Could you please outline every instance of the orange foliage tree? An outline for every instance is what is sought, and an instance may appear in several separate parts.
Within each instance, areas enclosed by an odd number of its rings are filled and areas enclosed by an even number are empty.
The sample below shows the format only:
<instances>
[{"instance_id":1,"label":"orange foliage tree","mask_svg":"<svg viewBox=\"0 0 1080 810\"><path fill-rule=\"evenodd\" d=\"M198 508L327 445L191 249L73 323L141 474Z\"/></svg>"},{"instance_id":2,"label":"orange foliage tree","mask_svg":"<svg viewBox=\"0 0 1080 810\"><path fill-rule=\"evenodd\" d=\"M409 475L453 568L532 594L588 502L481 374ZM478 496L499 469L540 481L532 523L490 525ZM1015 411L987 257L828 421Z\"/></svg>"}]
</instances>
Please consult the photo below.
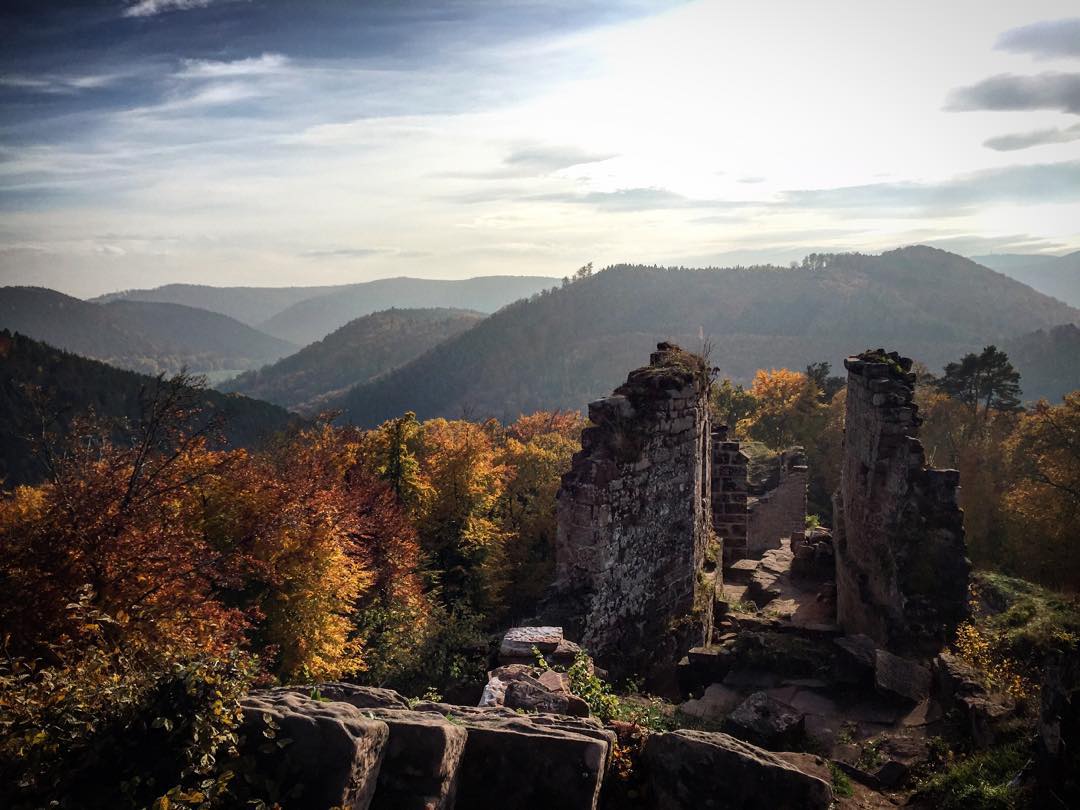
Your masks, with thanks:
<instances>
[{"instance_id":1,"label":"orange foliage tree","mask_svg":"<svg viewBox=\"0 0 1080 810\"><path fill-rule=\"evenodd\" d=\"M768 370L757 370L749 392L754 400L753 412L739 423L740 432L764 443L774 449L782 449L797 443L807 444L820 428L823 418L823 408L820 389L806 374L785 369Z\"/></svg>"}]
</instances>

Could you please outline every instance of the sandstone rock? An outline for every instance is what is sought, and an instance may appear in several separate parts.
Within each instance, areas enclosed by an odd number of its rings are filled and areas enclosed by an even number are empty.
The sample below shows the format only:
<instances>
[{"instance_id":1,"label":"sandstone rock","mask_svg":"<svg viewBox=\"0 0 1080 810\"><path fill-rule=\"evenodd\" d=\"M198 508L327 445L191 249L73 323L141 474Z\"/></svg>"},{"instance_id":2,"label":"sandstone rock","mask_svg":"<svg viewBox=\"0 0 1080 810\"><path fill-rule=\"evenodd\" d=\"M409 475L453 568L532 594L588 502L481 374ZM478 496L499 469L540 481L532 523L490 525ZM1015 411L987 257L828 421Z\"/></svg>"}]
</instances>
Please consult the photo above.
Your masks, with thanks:
<instances>
[{"instance_id":1,"label":"sandstone rock","mask_svg":"<svg viewBox=\"0 0 1080 810\"><path fill-rule=\"evenodd\" d=\"M725 722L725 730L731 734L759 746L776 750L792 747L804 733L804 716L788 704L771 697L765 692L755 692L732 711Z\"/></svg>"},{"instance_id":2,"label":"sandstone rock","mask_svg":"<svg viewBox=\"0 0 1080 810\"><path fill-rule=\"evenodd\" d=\"M372 810L452 810L455 805L458 772L467 737L467 730L462 726L452 724L440 715L406 710L374 709L372 715L388 725L390 734L378 780Z\"/></svg>"},{"instance_id":3,"label":"sandstone rock","mask_svg":"<svg viewBox=\"0 0 1080 810\"><path fill-rule=\"evenodd\" d=\"M833 798L829 783L799 770L770 753L726 734L684 730L649 736L645 746L643 757L658 810L699 810L705 807L721 810L822 810L829 807Z\"/></svg>"},{"instance_id":4,"label":"sandstone rock","mask_svg":"<svg viewBox=\"0 0 1080 810\"><path fill-rule=\"evenodd\" d=\"M859 668L867 670L873 670L875 666L875 654L877 646L873 639L861 634L846 636L834 639L834 643L847 654L847 660Z\"/></svg>"},{"instance_id":5,"label":"sandstone rock","mask_svg":"<svg viewBox=\"0 0 1080 810\"><path fill-rule=\"evenodd\" d=\"M523 718L492 717L486 718L474 716L460 720L469 730L460 772L456 807L460 810L483 810L487 808L513 808L523 810L596 810L611 743L606 735L591 736L554 725L546 726Z\"/></svg>"},{"instance_id":6,"label":"sandstone rock","mask_svg":"<svg viewBox=\"0 0 1080 810\"><path fill-rule=\"evenodd\" d=\"M721 684L717 683L709 686L700 699L692 699L685 702L680 706L680 712L685 715L712 722L718 722L722 720L736 708L744 699L741 694Z\"/></svg>"},{"instance_id":7,"label":"sandstone rock","mask_svg":"<svg viewBox=\"0 0 1080 810\"><path fill-rule=\"evenodd\" d=\"M554 652L564 639L562 627L516 627L508 630L501 641L499 651L500 660L507 659L526 658L531 663L534 659L533 647L544 653Z\"/></svg>"},{"instance_id":8,"label":"sandstone rock","mask_svg":"<svg viewBox=\"0 0 1080 810\"><path fill-rule=\"evenodd\" d=\"M567 692L556 692L525 680L517 680L509 683L506 688L503 705L512 709L586 717L590 712L588 704L580 698Z\"/></svg>"},{"instance_id":9,"label":"sandstone rock","mask_svg":"<svg viewBox=\"0 0 1080 810\"><path fill-rule=\"evenodd\" d=\"M288 807L303 810L323 810L340 807L350 810L367 810L374 793L389 733L387 723L367 718L357 707L341 702L325 702L284 690L250 694L241 701L243 716L240 732L244 740L240 753L254 755L257 771L277 783L281 796L288 796ZM264 734L269 719L276 725L274 741L291 741L282 747L270 746L270 750L260 750L269 740Z\"/></svg>"},{"instance_id":10,"label":"sandstone rock","mask_svg":"<svg viewBox=\"0 0 1080 810\"><path fill-rule=\"evenodd\" d=\"M751 558L744 558L736 561L725 569L725 580L737 584L748 584L759 565L759 561Z\"/></svg>"},{"instance_id":11,"label":"sandstone rock","mask_svg":"<svg viewBox=\"0 0 1080 810\"><path fill-rule=\"evenodd\" d=\"M342 682L322 682L311 686L287 686L264 690L261 694L270 695L291 693L326 701L347 703L361 709L386 708L408 708L408 700L392 689L363 686Z\"/></svg>"},{"instance_id":12,"label":"sandstone rock","mask_svg":"<svg viewBox=\"0 0 1080 810\"><path fill-rule=\"evenodd\" d=\"M885 650L878 649L875 653L875 685L879 692L898 696L916 703L924 700L929 696L932 677L929 669L914 661L897 656Z\"/></svg>"}]
</instances>

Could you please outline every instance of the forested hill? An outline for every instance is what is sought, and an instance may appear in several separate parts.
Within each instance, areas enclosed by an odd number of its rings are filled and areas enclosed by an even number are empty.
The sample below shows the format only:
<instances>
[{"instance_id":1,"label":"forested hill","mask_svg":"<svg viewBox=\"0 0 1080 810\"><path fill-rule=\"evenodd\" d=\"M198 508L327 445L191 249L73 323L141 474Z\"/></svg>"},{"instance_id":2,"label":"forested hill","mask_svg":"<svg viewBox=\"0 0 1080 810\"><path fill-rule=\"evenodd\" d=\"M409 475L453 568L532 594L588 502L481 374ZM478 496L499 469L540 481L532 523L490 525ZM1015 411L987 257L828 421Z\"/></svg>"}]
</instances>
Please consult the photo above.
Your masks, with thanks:
<instances>
[{"instance_id":1,"label":"forested hill","mask_svg":"<svg viewBox=\"0 0 1080 810\"><path fill-rule=\"evenodd\" d=\"M556 285L559 280L552 278L521 276L491 276L459 280L441 280L402 278L383 279L351 286L301 301L259 324L259 329L302 346L318 340L357 317L394 307L401 308L449 307L491 313L512 302L527 297Z\"/></svg>"},{"instance_id":2,"label":"forested hill","mask_svg":"<svg viewBox=\"0 0 1080 810\"><path fill-rule=\"evenodd\" d=\"M182 304L224 314L300 346L306 345L322 338L355 318L390 308L450 307L490 313L507 304L558 284L559 278L520 276L490 276L459 280L442 280L401 277L342 285L275 288L245 287L214 287L205 285L173 284L151 289L131 290L101 296L96 302L120 300Z\"/></svg>"},{"instance_id":3,"label":"forested hill","mask_svg":"<svg viewBox=\"0 0 1080 810\"><path fill-rule=\"evenodd\" d=\"M97 416L109 421L120 419L137 420L140 414L140 395L159 384L156 378L112 367L104 363L75 355L3 329L0 333L0 366L4 370L0 382L0 480L4 488L39 480L44 472L41 458L33 453L29 437L41 434L43 413L57 416L55 428L62 434L69 430L73 419L93 411ZM197 397L209 413L223 417L225 438L231 446L256 446L294 423L297 418L278 406L237 395L227 395L211 390L202 390Z\"/></svg>"},{"instance_id":4,"label":"forested hill","mask_svg":"<svg viewBox=\"0 0 1080 810\"><path fill-rule=\"evenodd\" d=\"M104 304L83 301L46 288L32 287L2 287L0 291L0 328L16 331L57 347L121 367L147 373L174 373L184 366L193 371L208 371L222 369L245 369L271 362L296 349L294 345L263 333L221 314L174 304L122 301Z\"/></svg>"},{"instance_id":5,"label":"forested hill","mask_svg":"<svg viewBox=\"0 0 1080 810\"><path fill-rule=\"evenodd\" d=\"M316 342L270 366L248 372L219 386L220 390L238 392L282 405L301 412L314 412L331 397L339 396L349 387L366 382L421 355L443 341L473 326L485 317L481 313L445 308L426 309L391 309L357 318Z\"/></svg>"},{"instance_id":6,"label":"forested hill","mask_svg":"<svg viewBox=\"0 0 1080 810\"><path fill-rule=\"evenodd\" d=\"M645 359L658 340L671 339L691 349L701 349L703 337L712 343L711 361L723 375L746 381L758 368L803 366L818 359L838 363L851 352L878 346L896 348L936 369L966 352L1028 332L1080 320L1080 312L956 254L920 246L892 251L876 257L853 254L823 257L801 268L671 269L618 266L504 309L411 363L347 394L341 402L347 420L367 426L412 409L422 418L438 415L509 418L541 408L577 408L607 392Z\"/></svg>"},{"instance_id":7,"label":"forested hill","mask_svg":"<svg viewBox=\"0 0 1080 810\"><path fill-rule=\"evenodd\" d=\"M1048 330L1040 330L1006 341L1001 348L1006 352L1016 368L1021 371L1022 398L1027 401L1043 398L1058 403L1065 394L1080 388L1080 328L1074 324L1065 324Z\"/></svg>"},{"instance_id":8,"label":"forested hill","mask_svg":"<svg viewBox=\"0 0 1080 810\"><path fill-rule=\"evenodd\" d=\"M1080 250L1060 257L1040 255L1004 254L975 257L975 260L1003 273L1037 290L1060 300L1073 306L1080 306Z\"/></svg>"}]
</instances>

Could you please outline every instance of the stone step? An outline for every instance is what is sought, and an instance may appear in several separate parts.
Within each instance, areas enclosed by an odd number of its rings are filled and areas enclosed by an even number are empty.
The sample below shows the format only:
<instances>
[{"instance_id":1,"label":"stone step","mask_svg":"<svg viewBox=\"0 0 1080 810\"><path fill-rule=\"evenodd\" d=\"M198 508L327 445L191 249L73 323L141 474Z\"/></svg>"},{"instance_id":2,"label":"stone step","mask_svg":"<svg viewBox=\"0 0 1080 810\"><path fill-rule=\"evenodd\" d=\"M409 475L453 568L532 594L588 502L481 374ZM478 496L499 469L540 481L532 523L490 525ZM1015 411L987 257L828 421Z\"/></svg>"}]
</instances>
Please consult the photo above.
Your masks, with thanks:
<instances>
[{"instance_id":1,"label":"stone step","mask_svg":"<svg viewBox=\"0 0 1080 810\"><path fill-rule=\"evenodd\" d=\"M740 584L748 584L760 565L760 561L749 558L744 558L733 563L724 569L724 578L725 582Z\"/></svg>"}]
</instances>

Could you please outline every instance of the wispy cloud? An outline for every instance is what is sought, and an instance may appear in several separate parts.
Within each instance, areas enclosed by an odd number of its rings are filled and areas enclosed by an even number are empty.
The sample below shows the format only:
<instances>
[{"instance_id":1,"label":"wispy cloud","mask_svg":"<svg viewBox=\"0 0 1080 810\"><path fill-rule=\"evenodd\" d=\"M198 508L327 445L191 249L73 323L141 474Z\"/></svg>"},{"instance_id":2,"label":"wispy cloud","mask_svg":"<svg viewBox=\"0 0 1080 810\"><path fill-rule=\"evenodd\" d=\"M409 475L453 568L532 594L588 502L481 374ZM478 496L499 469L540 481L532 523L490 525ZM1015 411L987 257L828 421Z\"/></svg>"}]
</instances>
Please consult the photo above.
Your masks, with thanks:
<instances>
[{"instance_id":1,"label":"wispy cloud","mask_svg":"<svg viewBox=\"0 0 1080 810\"><path fill-rule=\"evenodd\" d=\"M1080 17L1039 22L1007 31L1000 36L996 44L999 49L1014 52L1031 54L1039 58L1066 57L1080 57Z\"/></svg>"},{"instance_id":2,"label":"wispy cloud","mask_svg":"<svg viewBox=\"0 0 1080 810\"><path fill-rule=\"evenodd\" d=\"M613 191L562 192L534 195L523 199L530 201L537 201L588 205L598 209L616 212L627 212L670 209L703 208L728 208L745 207L748 203L737 201L695 199L660 187L621 188Z\"/></svg>"},{"instance_id":3,"label":"wispy cloud","mask_svg":"<svg viewBox=\"0 0 1080 810\"><path fill-rule=\"evenodd\" d=\"M124 17L150 17L167 12L188 10L207 7L216 0L137 0L126 7L123 12Z\"/></svg>"},{"instance_id":4,"label":"wispy cloud","mask_svg":"<svg viewBox=\"0 0 1080 810\"><path fill-rule=\"evenodd\" d=\"M1032 76L1020 76L1012 74L1002 74L988 78L973 85L953 90L945 109L953 111L969 111L980 110L1003 111L1057 110L1069 113L1080 114L1080 73L1047 72Z\"/></svg>"},{"instance_id":5,"label":"wispy cloud","mask_svg":"<svg viewBox=\"0 0 1080 810\"><path fill-rule=\"evenodd\" d=\"M918 209L942 213L960 211L969 207L992 203L1035 203L1074 202L1080 200L1080 160L1054 163L1016 166L971 173L939 182L925 183L910 182L873 184L829 189L805 190L787 192L784 196L785 202L800 207L813 208Z\"/></svg>"},{"instance_id":6,"label":"wispy cloud","mask_svg":"<svg viewBox=\"0 0 1080 810\"><path fill-rule=\"evenodd\" d=\"M580 165L602 162L618 156L614 153L604 153L590 152L575 146L537 144L517 149L506 156L503 163L512 168L519 168L532 172L552 172Z\"/></svg>"},{"instance_id":7,"label":"wispy cloud","mask_svg":"<svg viewBox=\"0 0 1080 810\"><path fill-rule=\"evenodd\" d=\"M260 56L229 61L203 60L184 60L182 69L175 74L178 79L215 79L235 77L262 76L279 74L293 65L288 58L281 54L265 53Z\"/></svg>"},{"instance_id":8,"label":"wispy cloud","mask_svg":"<svg viewBox=\"0 0 1080 810\"><path fill-rule=\"evenodd\" d=\"M1050 128L1020 133L1009 134L993 137L983 142L986 147L999 151L1011 151L1020 150L1036 146L1065 143L1080 140L1080 123L1066 128Z\"/></svg>"}]
</instances>

